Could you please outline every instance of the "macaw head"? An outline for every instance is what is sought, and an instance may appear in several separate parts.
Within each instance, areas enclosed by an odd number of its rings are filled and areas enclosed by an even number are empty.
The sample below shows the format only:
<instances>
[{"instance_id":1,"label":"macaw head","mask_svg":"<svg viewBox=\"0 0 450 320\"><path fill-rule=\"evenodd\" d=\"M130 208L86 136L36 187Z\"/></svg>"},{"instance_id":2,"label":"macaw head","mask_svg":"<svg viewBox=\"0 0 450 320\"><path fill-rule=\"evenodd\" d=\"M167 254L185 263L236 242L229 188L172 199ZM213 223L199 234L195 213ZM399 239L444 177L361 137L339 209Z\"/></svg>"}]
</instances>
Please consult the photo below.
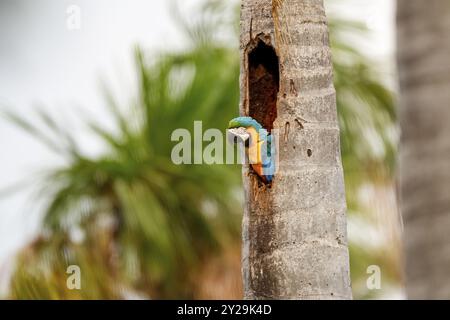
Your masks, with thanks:
<instances>
[{"instance_id":1,"label":"macaw head","mask_svg":"<svg viewBox=\"0 0 450 320\"><path fill-rule=\"evenodd\" d=\"M245 148L245 152L252 167L259 176L266 182L271 182L273 175L273 163L271 160L271 136L269 136L267 131L254 119L250 117L239 117L231 120L228 127L228 138L231 143L241 142Z\"/></svg>"},{"instance_id":2,"label":"macaw head","mask_svg":"<svg viewBox=\"0 0 450 320\"><path fill-rule=\"evenodd\" d=\"M231 120L228 126L229 138L232 142L236 142L239 138L248 148L252 143L256 143L263 137L261 136L267 135L267 131L254 119L250 117L238 117Z\"/></svg>"}]
</instances>

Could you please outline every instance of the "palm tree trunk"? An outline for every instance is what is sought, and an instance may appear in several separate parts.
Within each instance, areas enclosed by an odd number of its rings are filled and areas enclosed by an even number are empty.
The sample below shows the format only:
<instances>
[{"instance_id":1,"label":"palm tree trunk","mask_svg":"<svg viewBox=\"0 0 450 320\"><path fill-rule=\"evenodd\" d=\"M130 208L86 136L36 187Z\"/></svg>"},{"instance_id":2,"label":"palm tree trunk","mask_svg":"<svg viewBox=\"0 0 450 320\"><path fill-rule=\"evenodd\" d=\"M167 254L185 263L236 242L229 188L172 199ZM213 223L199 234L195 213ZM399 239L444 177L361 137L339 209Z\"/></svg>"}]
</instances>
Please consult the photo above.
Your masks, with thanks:
<instances>
[{"instance_id":1,"label":"palm tree trunk","mask_svg":"<svg viewBox=\"0 0 450 320\"><path fill-rule=\"evenodd\" d=\"M241 115L252 116L273 133L279 132L279 168L271 185L261 182L248 166L244 166L243 173L246 203L243 224L243 274L245 299L351 299L351 293L346 228L346 209L343 173L340 154L339 133L327 24L322 0L242 0L241 17Z\"/></svg>"},{"instance_id":2,"label":"palm tree trunk","mask_svg":"<svg viewBox=\"0 0 450 320\"><path fill-rule=\"evenodd\" d=\"M409 298L435 299L450 299L450 116L450 2L445 0L398 0L397 11L398 65L401 96L400 111L400 123L402 131L400 155L401 210L403 215L406 264L406 285Z\"/></svg>"}]
</instances>

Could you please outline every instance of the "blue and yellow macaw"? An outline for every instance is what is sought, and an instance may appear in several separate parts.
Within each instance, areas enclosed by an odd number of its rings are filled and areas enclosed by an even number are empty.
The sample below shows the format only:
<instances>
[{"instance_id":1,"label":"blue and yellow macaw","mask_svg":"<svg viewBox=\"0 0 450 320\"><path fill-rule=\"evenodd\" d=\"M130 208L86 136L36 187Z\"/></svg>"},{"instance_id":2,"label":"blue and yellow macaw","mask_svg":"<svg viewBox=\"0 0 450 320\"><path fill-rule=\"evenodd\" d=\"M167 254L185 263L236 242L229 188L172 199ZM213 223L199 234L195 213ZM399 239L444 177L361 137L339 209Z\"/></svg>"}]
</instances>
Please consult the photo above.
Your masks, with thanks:
<instances>
[{"instance_id":1,"label":"blue and yellow macaw","mask_svg":"<svg viewBox=\"0 0 450 320\"><path fill-rule=\"evenodd\" d=\"M249 162L253 169L265 182L270 183L273 178L275 170L275 150L272 140L272 135L268 134L267 130L262 127L256 120L250 117L238 117L231 120L228 127L228 132L235 142L237 137L245 142L245 154L248 158Z\"/></svg>"}]
</instances>

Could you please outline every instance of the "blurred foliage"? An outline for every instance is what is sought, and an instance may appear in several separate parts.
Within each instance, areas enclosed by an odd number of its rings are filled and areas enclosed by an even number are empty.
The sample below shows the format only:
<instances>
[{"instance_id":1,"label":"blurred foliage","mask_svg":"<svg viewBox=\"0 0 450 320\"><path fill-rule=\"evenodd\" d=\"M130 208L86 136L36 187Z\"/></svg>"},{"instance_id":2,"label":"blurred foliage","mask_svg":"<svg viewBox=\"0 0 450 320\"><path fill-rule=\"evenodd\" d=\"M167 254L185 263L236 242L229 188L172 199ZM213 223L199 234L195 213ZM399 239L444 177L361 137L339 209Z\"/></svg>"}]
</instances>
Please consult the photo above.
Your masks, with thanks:
<instances>
[{"instance_id":1,"label":"blurred foliage","mask_svg":"<svg viewBox=\"0 0 450 320\"><path fill-rule=\"evenodd\" d=\"M237 114L239 94L239 57L236 47L217 40L216 33L218 29L236 39L236 25L224 18L224 9L218 1L209 1L196 21L180 20L192 43L187 51L148 56L138 48L135 57L139 79L139 96L136 102L121 109L110 92L106 94L110 113L115 120L115 130L107 130L93 120L87 120L91 132L107 146L107 152L98 156L86 156L78 147L75 133L67 131L53 116L41 111L36 113L40 120L29 121L13 113L5 114L11 121L64 157L67 164L47 171L41 181L39 195L49 199L42 222L42 231L37 239L19 254L11 285L11 298L82 299L142 297L161 298L195 298L203 276L202 267L228 247L237 247L240 240L241 195L239 166L225 165L174 165L169 157L174 144L170 142L171 133L178 128L188 128L192 133L194 120L203 120L203 129L214 128L225 130L228 120ZM342 130L342 149L349 208L351 212L361 211L355 194L362 183L369 181L386 181L391 179L395 156L395 143L389 134L395 123L392 94L380 81L374 65L346 40L347 34L363 34L367 31L359 24L332 18L330 25L340 126ZM354 282L366 277L365 269L368 264L384 265L383 254L370 252L352 244L351 253L352 275ZM80 265L82 272L82 290L66 290L66 267L72 264ZM375 136L383 151L374 153L369 135Z\"/></svg>"},{"instance_id":2,"label":"blurred foliage","mask_svg":"<svg viewBox=\"0 0 450 320\"><path fill-rule=\"evenodd\" d=\"M348 45L345 40L351 33L360 32L361 37L369 32L364 26L358 23L341 20L332 20L330 24L330 34L334 66L335 83L340 125L342 133L342 147L344 156L350 156L346 159L355 172L366 172L370 174L381 174L387 177L391 176L395 165L396 141L392 139L391 131L395 129L396 119L393 93L380 81L380 75L376 69L377 64L371 61L355 48ZM368 134L375 133L375 139L379 139L380 144L378 153L374 150L371 139ZM360 178L366 179L367 175Z\"/></svg>"},{"instance_id":3,"label":"blurred foliage","mask_svg":"<svg viewBox=\"0 0 450 320\"><path fill-rule=\"evenodd\" d=\"M97 271L90 281L82 281L88 287L80 292L82 298L103 298L120 297L120 291L129 288L155 298L190 298L195 280L191 276L199 265L225 243L236 242L239 238L240 204L237 189L240 183L238 166L208 165L177 166L171 162L171 133L178 128L192 128L194 120L203 121L203 129L218 128L225 130L229 119L235 115L238 102L239 64L234 51L228 48L201 43L189 52L163 55L152 62L138 49L136 55L140 98L123 113L109 94L108 99L117 130L110 132L91 120L88 124L94 134L101 138L108 147L108 152L98 157L86 157L78 148L75 135L66 131L52 116L41 112L37 115L50 134L46 135L36 122L31 123L9 112L8 117L22 128L67 158L67 165L51 170L43 177L40 193L50 197L43 221L43 234L33 248L31 257L26 251L18 260L19 268L13 280L13 297L30 299L34 290L21 290L38 283L28 281L28 273L34 272L36 262L43 261L52 272L64 273L65 265L76 264ZM71 240L70 235L76 231L83 234L82 245ZM104 290L102 278L110 279L116 290ZM48 284L59 288L57 281L50 276ZM110 240L98 247L98 241L106 236ZM61 298L72 296L64 293Z\"/></svg>"},{"instance_id":4,"label":"blurred foliage","mask_svg":"<svg viewBox=\"0 0 450 320\"><path fill-rule=\"evenodd\" d=\"M377 229L373 209L362 203L360 197L360 190L362 186L373 184L380 188L391 189L395 179L397 143L397 126L394 93L382 82L383 76L378 70L379 62L371 61L354 43L364 44L370 34L366 26L362 23L331 16L329 25L334 71L334 84L336 91L339 124L341 132L341 149L345 178L347 205L349 213L349 220L363 221L367 229ZM400 243L398 234L391 237L389 245L373 245L367 246L367 242L359 243L350 238L350 259L353 293L355 298L375 298L385 292L378 290L369 290L366 285L366 280L371 275L366 273L369 265L378 265L382 271L384 289L397 286L401 283L400 258ZM398 216L395 208L382 214L396 216L384 218L389 224L382 227L393 229L397 228ZM388 199L377 199L382 202Z\"/></svg>"}]
</instances>

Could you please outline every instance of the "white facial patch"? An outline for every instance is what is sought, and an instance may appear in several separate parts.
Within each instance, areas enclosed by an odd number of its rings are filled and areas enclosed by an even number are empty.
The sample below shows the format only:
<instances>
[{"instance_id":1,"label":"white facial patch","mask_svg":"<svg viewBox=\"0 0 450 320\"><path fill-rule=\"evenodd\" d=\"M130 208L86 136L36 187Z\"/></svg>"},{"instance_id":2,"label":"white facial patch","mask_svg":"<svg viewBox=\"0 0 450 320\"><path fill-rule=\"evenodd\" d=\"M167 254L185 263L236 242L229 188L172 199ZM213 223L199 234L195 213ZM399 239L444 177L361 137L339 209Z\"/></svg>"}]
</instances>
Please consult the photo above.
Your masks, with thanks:
<instances>
[{"instance_id":1,"label":"white facial patch","mask_svg":"<svg viewBox=\"0 0 450 320\"><path fill-rule=\"evenodd\" d=\"M248 140L250 139L250 135L244 127L240 127L238 128L228 129L227 132L227 137L230 143L244 143Z\"/></svg>"}]
</instances>

